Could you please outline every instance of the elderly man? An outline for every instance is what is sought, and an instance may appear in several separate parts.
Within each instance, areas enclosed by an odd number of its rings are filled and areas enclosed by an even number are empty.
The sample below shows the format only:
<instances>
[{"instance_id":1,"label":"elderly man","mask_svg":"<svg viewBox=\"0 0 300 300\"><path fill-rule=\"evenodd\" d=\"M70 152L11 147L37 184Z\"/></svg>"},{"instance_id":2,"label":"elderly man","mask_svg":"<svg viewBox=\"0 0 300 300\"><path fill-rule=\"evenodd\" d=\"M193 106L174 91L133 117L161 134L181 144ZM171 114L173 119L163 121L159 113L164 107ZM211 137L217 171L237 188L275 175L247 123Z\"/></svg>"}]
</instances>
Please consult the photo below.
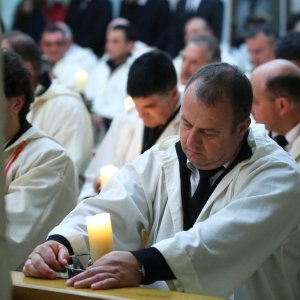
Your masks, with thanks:
<instances>
[{"instance_id":1,"label":"elderly man","mask_svg":"<svg viewBox=\"0 0 300 300\"><path fill-rule=\"evenodd\" d=\"M246 34L245 40L251 59L254 68L258 66L275 58L274 53L274 48L277 38L277 33L271 25L267 24L261 24L263 25L258 25L251 28L249 30Z\"/></svg>"},{"instance_id":2,"label":"elderly man","mask_svg":"<svg viewBox=\"0 0 300 300\"><path fill-rule=\"evenodd\" d=\"M300 171L294 160L271 139L266 135L264 127L260 125L249 128L252 99L251 83L237 68L224 63L206 65L195 73L187 85L181 111L180 140L176 137L170 138L141 155L132 163L125 166L112 177L97 197L87 199L80 204L64 219L62 223L51 231L47 242L37 247L26 262L24 271L27 276L55 278L55 271L63 270L71 253L84 253L88 252L85 216L104 211L110 212L114 234L115 250L95 261L91 268L67 281L67 285L82 288L102 289L137 285L166 279L170 287L182 291L226 297L232 296L236 299L300 299L298 275L300 264L299 192ZM144 231L148 237L146 247L141 249Z\"/></svg>"},{"instance_id":3,"label":"elderly man","mask_svg":"<svg viewBox=\"0 0 300 300\"><path fill-rule=\"evenodd\" d=\"M188 81L195 72L203 66L207 64L215 62L219 62L221 59L220 49L219 44L216 38L212 37L208 37L202 36L204 37L198 37L189 41L185 47L181 55L182 59L179 78L180 90L183 90Z\"/></svg>"},{"instance_id":4,"label":"elderly man","mask_svg":"<svg viewBox=\"0 0 300 300\"><path fill-rule=\"evenodd\" d=\"M4 87L5 97L1 100L4 105L4 135L5 141L3 154L5 170L5 208L8 221L7 230L7 238L10 249L9 261L11 270L19 270L34 247L45 240L48 231L59 222L75 207L78 194L77 181L77 176L74 165L64 149L52 139L32 126L26 119L30 104L34 99L30 79L30 74L24 66L19 56L12 52L3 52L4 66Z\"/></svg>"},{"instance_id":5,"label":"elderly man","mask_svg":"<svg viewBox=\"0 0 300 300\"><path fill-rule=\"evenodd\" d=\"M82 189L80 198L84 198L99 192L99 173L100 167L107 165L113 165L119 168L132 161L140 154L147 150L167 136L177 134L179 127L179 111L180 105L176 73L170 57L162 51L157 50L144 54L133 63L129 71L127 83L127 92L133 99L136 108L121 114L114 119L111 126L99 147L96 154L90 164L85 173L86 182ZM97 178L95 182L95 192L93 189L93 180Z\"/></svg>"},{"instance_id":6,"label":"elderly man","mask_svg":"<svg viewBox=\"0 0 300 300\"><path fill-rule=\"evenodd\" d=\"M265 124L266 128L271 131L272 136L280 145L286 149L297 162L300 163L300 70L296 65L286 60L278 59L270 62L266 63L255 69L251 77L254 96L253 107L253 116L257 122Z\"/></svg>"},{"instance_id":7,"label":"elderly man","mask_svg":"<svg viewBox=\"0 0 300 300\"><path fill-rule=\"evenodd\" d=\"M75 164L79 176L83 176L85 170L92 156L93 138L91 121L87 110L79 94L66 87L58 80L51 81L47 73L42 73L40 52L37 46L29 36L19 32L12 32L5 35L2 41L2 47L12 49L20 55L24 61L32 76L32 85L35 90L35 100L32 104L28 118L32 124L59 142L67 151Z\"/></svg>"},{"instance_id":8,"label":"elderly man","mask_svg":"<svg viewBox=\"0 0 300 300\"><path fill-rule=\"evenodd\" d=\"M97 60L96 56L90 49L81 47L73 42L73 35L69 27L65 23L57 22L46 27L43 31L40 43L40 47L45 57L52 67L51 71L53 76L60 79L64 84L74 89L81 91L84 87L84 83L78 82L76 80L76 75L83 70L88 73L94 66Z\"/></svg>"}]
</instances>

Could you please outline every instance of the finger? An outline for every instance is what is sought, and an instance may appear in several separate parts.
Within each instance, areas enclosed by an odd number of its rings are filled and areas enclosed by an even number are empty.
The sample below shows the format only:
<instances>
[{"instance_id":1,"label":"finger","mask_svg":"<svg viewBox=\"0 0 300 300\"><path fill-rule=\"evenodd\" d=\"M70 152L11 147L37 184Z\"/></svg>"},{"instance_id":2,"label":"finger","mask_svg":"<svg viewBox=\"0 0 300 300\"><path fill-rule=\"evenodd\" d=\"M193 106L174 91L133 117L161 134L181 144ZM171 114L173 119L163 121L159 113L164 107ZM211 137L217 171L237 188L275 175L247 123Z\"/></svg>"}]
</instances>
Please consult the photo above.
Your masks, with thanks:
<instances>
[{"instance_id":1,"label":"finger","mask_svg":"<svg viewBox=\"0 0 300 300\"><path fill-rule=\"evenodd\" d=\"M98 282L99 283L110 278L113 278L113 274L107 273L98 273L92 276L79 281L74 282L73 287L76 288L85 288L90 287L94 284ZM116 282L116 279L115 280Z\"/></svg>"},{"instance_id":2,"label":"finger","mask_svg":"<svg viewBox=\"0 0 300 300\"><path fill-rule=\"evenodd\" d=\"M91 284L91 289L94 290L101 290L115 288L121 287L120 282L114 278L107 278L103 280L99 282L100 281Z\"/></svg>"},{"instance_id":3,"label":"finger","mask_svg":"<svg viewBox=\"0 0 300 300\"><path fill-rule=\"evenodd\" d=\"M59 262L62 267L63 265L63 267L67 265L70 258L69 252L68 251L64 246L60 246L59 248L58 257L58 262Z\"/></svg>"},{"instance_id":4,"label":"finger","mask_svg":"<svg viewBox=\"0 0 300 300\"><path fill-rule=\"evenodd\" d=\"M52 279L56 278L56 273L46 264L44 262L40 257L39 255L35 253L36 254L32 254L30 258L26 261L23 270L24 274L27 276L39 278L45 278Z\"/></svg>"},{"instance_id":5,"label":"finger","mask_svg":"<svg viewBox=\"0 0 300 300\"><path fill-rule=\"evenodd\" d=\"M52 248L51 244L50 246L44 247L42 247L36 251L35 249L34 252L34 253L38 254L47 265L55 271L58 272L64 272L65 270L65 269L60 263L56 255L57 250Z\"/></svg>"}]
</instances>

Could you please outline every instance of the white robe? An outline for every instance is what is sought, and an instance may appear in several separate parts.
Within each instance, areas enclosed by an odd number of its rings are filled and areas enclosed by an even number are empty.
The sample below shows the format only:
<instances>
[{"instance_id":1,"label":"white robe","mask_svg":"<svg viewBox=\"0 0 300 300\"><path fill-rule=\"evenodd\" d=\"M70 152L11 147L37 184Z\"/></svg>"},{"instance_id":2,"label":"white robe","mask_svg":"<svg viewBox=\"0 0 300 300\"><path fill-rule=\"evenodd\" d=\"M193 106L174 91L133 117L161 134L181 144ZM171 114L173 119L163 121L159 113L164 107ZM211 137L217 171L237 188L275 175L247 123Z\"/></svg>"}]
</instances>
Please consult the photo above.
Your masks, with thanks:
<instances>
[{"instance_id":1,"label":"white robe","mask_svg":"<svg viewBox=\"0 0 300 300\"><path fill-rule=\"evenodd\" d=\"M114 235L115 249L133 250L141 247L143 240L142 232L145 230L148 235L148 244L157 248L165 258L177 279L168 282L170 287L180 291L226 297L234 295L234 299L300 299L299 277L300 267L300 230L298 225L300 221L300 171L294 160L268 137L263 126L255 125L250 130L248 142L253 152L252 157L238 164L222 180L212 194L200 214L193 228L183 232L183 218L180 182L179 165L173 141L170 139L139 156L134 162L125 166L111 178L98 196L84 200L55 228L49 233L63 235L70 243L75 253L86 253L88 247L85 216L107 211L111 214Z\"/></svg>"},{"instance_id":2,"label":"white robe","mask_svg":"<svg viewBox=\"0 0 300 300\"><path fill-rule=\"evenodd\" d=\"M74 165L64 149L52 139L33 127L31 127L11 145L4 150L4 165L6 167L11 159L15 154L21 142L26 140L26 145L9 169L6 176L5 189L5 206L8 223L7 226L7 237L9 249L10 270L21 270L25 261L35 246L45 241L48 232L56 225L75 207L78 194L78 180Z\"/></svg>"},{"instance_id":3,"label":"white robe","mask_svg":"<svg viewBox=\"0 0 300 300\"><path fill-rule=\"evenodd\" d=\"M93 102L92 111L96 114L100 116L105 118L112 119L120 113L125 111L124 101L127 96L127 92L126 92L128 72L131 65L134 59L133 57L129 57L126 62L121 65L115 69L112 73L109 67L106 62L107 58L100 59L92 71L89 77L85 90L85 94L87 98Z\"/></svg>"},{"instance_id":4,"label":"white robe","mask_svg":"<svg viewBox=\"0 0 300 300\"><path fill-rule=\"evenodd\" d=\"M36 127L43 131L61 144L67 151L74 162L79 175L83 175L86 168L92 156L93 138L92 126L90 116L79 94L62 85L58 80L54 80L53 82L46 92L36 98L31 107L31 110L28 116L29 121Z\"/></svg>"},{"instance_id":5,"label":"white robe","mask_svg":"<svg viewBox=\"0 0 300 300\"><path fill-rule=\"evenodd\" d=\"M139 118L138 113L134 108L131 111L122 113L114 119L102 142L98 148L96 153L85 172L85 183L82 188L81 193L79 198L82 199L95 194L93 187L93 180L99 175L100 167L107 165L113 165L120 168L127 163L132 162L137 156L141 154L142 148L144 129L144 124L141 118ZM179 131L180 115L179 111L176 116L165 129L156 142L159 143L168 136L178 134Z\"/></svg>"},{"instance_id":6,"label":"white robe","mask_svg":"<svg viewBox=\"0 0 300 300\"><path fill-rule=\"evenodd\" d=\"M89 74L95 65L97 61L97 56L93 52L93 51L88 48L83 48L76 44L72 44L68 51L65 54L62 59L55 63L53 67L52 72L53 76L57 78L67 86L73 89L80 91L84 88L84 83L82 83L82 86L77 83L75 78L76 74L79 70L85 70Z\"/></svg>"},{"instance_id":7,"label":"white robe","mask_svg":"<svg viewBox=\"0 0 300 300\"><path fill-rule=\"evenodd\" d=\"M296 161L300 166L300 134L293 143L291 149L290 148L289 152L291 155Z\"/></svg>"}]
</instances>

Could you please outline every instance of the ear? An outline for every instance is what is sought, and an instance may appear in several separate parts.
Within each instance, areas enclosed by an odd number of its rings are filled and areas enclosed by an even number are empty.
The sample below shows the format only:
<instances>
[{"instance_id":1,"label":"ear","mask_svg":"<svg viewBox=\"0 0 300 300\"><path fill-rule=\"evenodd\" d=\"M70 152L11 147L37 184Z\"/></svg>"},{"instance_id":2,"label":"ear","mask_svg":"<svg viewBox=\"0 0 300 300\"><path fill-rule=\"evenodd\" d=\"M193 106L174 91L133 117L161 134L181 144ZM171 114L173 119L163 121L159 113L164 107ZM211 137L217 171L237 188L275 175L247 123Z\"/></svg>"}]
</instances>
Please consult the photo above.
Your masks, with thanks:
<instances>
[{"instance_id":1,"label":"ear","mask_svg":"<svg viewBox=\"0 0 300 300\"><path fill-rule=\"evenodd\" d=\"M170 94L172 98L177 100L179 92L177 86L175 85L170 92Z\"/></svg>"},{"instance_id":2,"label":"ear","mask_svg":"<svg viewBox=\"0 0 300 300\"><path fill-rule=\"evenodd\" d=\"M247 118L238 125L238 133L240 140L242 140L250 125L251 121L250 117Z\"/></svg>"},{"instance_id":3,"label":"ear","mask_svg":"<svg viewBox=\"0 0 300 300\"><path fill-rule=\"evenodd\" d=\"M23 95L21 96L15 97L12 101L12 110L16 115L20 115L19 114L23 107L25 102L25 99Z\"/></svg>"},{"instance_id":4,"label":"ear","mask_svg":"<svg viewBox=\"0 0 300 300\"><path fill-rule=\"evenodd\" d=\"M290 101L285 97L279 97L275 99L275 103L279 116L284 116L289 112L291 105Z\"/></svg>"}]
</instances>

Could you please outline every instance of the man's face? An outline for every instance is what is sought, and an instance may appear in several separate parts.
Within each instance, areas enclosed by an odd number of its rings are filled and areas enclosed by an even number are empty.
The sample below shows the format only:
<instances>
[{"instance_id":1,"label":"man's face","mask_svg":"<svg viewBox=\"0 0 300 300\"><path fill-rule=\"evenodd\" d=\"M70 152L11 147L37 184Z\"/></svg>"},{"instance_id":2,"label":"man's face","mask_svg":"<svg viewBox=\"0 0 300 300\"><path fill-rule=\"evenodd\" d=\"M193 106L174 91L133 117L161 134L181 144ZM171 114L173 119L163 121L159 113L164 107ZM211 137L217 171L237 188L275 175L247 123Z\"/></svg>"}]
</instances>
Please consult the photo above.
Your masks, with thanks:
<instances>
[{"instance_id":1,"label":"man's face","mask_svg":"<svg viewBox=\"0 0 300 300\"><path fill-rule=\"evenodd\" d=\"M117 29L113 29L109 31L108 31L107 35L106 46L106 50L111 60L116 61L114 62L122 61L125 57L129 55L132 49L132 42L127 41L125 35L125 33L121 30Z\"/></svg>"},{"instance_id":2,"label":"man's face","mask_svg":"<svg viewBox=\"0 0 300 300\"><path fill-rule=\"evenodd\" d=\"M182 55L182 60L180 78L180 82L182 85L186 85L186 84L193 74L199 69L210 62L209 56L206 45L197 45L193 43L189 43L184 49Z\"/></svg>"},{"instance_id":3,"label":"man's face","mask_svg":"<svg viewBox=\"0 0 300 300\"><path fill-rule=\"evenodd\" d=\"M53 64L62 59L64 55L68 49L68 43L61 32L57 31L58 32L47 32L43 33L40 45L42 52L47 55L48 61Z\"/></svg>"},{"instance_id":4,"label":"man's face","mask_svg":"<svg viewBox=\"0 0 300 300\"><path fill-rule=\"evenodd\" d=\"M197 37L204 36L211 36L211 31L206 27L205 22L206 21L198 20L192 20L188 22L187 21L184 31L184 38L185 42L187 42L192 39Z\"/></svg>"},{"instance_id":5,"label":"man's face","mask_svg":"<svg viewBox=\"0 0 300 300\"><path fill-rule=\"evenodd\" d=\"M135 107L139 114L139 117L143 120L145 127L155 127L164 124L168 119L173 112L175 107L178 100L178 95L177 90L172 90L168 95L152 95L147 97L139 98L134 97L133 100L135 104Z\"/></svg>"},{"instance_id":6,"label":"man's face","mask_svg":"<svg viewBox=\"0 0 300 300\"><path fill-rule=\"evenodd\" d=\"M265 124L266 128L269 130L278 132L279 128L278 127L278 120L279 116L277 110L276 101L272 101L268 96L265 90L265 84L266 80L263 74L258 73L254 71L251 77L251 81L253 92L253 96L252 113L257 123Z\"/></svg>"},{"instance_id":7,"label":"man's face","mask_svg":"<svg viewBox=\"0 0 300 300\"><path fill-rule=\"evenodd\" d=\"M226 101L217 102L214 106L209 106L195 95L193 83L185 92L184 99L181 111L180 139L183 150L189 160L197 168L207 170L213 169L221 166L232 159L239 149L240 144L249 125L250 120L246 120L241 123L233 130L232 126L233 120L233 111L230 105Z\"/></svg>"},{"instance_id":8,"label":"man's face","mask_svg":"<svg viewBox=\"0 0 300 300\"><path fill-rule=\"evenodd\" d=\"M273 44L270 40L264 33L259 33L256 37L250 38L246 40L247 47L250 54L252 63L256 67L275 58L273 48Z\"/></svg>"}]
</instances>

